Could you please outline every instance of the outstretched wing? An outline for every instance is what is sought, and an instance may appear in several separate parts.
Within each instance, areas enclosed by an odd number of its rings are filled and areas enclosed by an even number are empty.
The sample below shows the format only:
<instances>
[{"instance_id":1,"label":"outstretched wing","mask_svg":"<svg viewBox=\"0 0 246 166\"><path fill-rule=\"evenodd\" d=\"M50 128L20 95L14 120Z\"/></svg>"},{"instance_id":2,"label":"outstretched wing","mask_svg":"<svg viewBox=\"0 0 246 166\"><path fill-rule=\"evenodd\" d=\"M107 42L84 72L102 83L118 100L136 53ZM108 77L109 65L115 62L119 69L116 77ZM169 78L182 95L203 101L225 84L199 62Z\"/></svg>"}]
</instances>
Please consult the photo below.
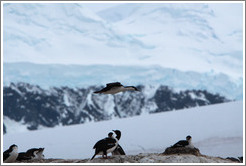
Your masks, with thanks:
<instances>
[{"instance_id":1,"label":"outstretched wing","mask_svg":"<svg viewBox=\"0 0 246 166\"><path fill-rule=\"evenodd\" d=\"M105 85L107 86L99 91L95 91L94 93L102 93L108 91L113 88L115 87L119 87L124 86L119 82L115 82L113 83L109 83Z\"/></svg>"},{"instance_id":2,"label":"outstretched wing","mask_svg":"<svg viewBox=\"0 0 246 166\"><path fill-rule=\"evenodd\" d=\"M105 85L108 87L115 87L120 86L118 87L123 86L120 82L115 82L113 83L109 83Z\"/></svg>"}]
</instances>

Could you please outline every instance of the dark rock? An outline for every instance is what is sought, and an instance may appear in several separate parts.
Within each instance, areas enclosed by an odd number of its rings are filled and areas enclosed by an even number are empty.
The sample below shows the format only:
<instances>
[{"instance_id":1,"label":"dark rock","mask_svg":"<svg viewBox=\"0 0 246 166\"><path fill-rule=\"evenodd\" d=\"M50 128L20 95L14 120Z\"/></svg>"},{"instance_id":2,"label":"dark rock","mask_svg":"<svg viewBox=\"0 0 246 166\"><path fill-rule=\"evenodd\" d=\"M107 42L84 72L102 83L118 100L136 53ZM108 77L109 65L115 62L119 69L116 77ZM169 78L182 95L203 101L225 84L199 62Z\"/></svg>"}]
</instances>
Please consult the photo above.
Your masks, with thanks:
<instances>
[{"instance_id":1,"label":"dark rock","mask_svg":"<svg viewBox=\"0 0 246 166\"><path fill-rule=\"evenodd\" d=\"M190 154L198 156L201 156L202 155L199 150L198 148L193 148L183 147L171 148L173 147L168 147L168 149L167 147L163 153L161 154L166 155L179 154L177 155L184 154Z\"/></svg>"},{"instance_id":2,"label":"dark rock","mask_svg":"<svg viewBox=\"0 0 246 166\"><path fill-rule=\"evenodd\" d=\"M238 158L241 163L243 163L243 156L239 157Z\"/></svg>"},{"instance_id":3,"label":"dark rock","mask_svg":"<svg viewBox=\"0 0 246 166\"><path fill-rule=\"evenodd\" d=\"M227 157L226 159L236 162L240 162L240 160L236 158L232 157Z\"/></svg>"},{"instance_id":4,"label":"dark rock","mask_svg":"<svg viewBox=\"0 0 246 166\"><path fill-rule=\"evenodd\" d=\"M4 123L3 126L3 133L4 135L7 131L6 132L6 127Z\"/></svg>"}]
</instances>

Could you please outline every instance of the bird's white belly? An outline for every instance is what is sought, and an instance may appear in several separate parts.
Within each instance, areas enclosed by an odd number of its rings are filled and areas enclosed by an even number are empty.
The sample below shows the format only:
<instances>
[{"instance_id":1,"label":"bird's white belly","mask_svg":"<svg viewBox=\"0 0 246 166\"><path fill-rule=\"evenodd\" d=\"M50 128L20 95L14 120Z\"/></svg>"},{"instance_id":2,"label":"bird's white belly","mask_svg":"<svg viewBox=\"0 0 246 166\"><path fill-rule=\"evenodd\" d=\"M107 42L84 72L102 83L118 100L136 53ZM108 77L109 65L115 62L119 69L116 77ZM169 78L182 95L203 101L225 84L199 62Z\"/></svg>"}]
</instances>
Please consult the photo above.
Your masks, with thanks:
<instances>
[{"instance_id":1,"label":"bird's white belly","mask_svg":"<svg viewBox=\"0 0 246 166\"><path fill-rule=\"evenodd\" d=\"M15 161L18 156L18 152L11 152L9 157L4 161L6 163L15 162Z\"/></svg>"},{"instance_id":2,"label":"bird's white belly","mask_svg":"<svg viewBox=\"0 0 246 166\"><path fill-rule=\"evenodd\" d=\"M117 142L115 146L111 148L106 150L106 152L107 154L113 152L116 148L118 145L118 144ZM99 155L103 155L103 151L101 151L97 154Z\"/></svg>"},{"instance_id":3,"label":"bird's white belly","mask_svg":"<svg viewBox=\"0 0 246 166\"><path fill-rule=\"evenodd\" d=\"M31 159L44 159L43 151L42 153L38 153L34 155L36 156Z\"/></svg>"},{"instance_id":4,"label":"bird's white belly","mask_svg":"<svg viewBox=\"0 0 246 166\"><path fill-rule=\"evenodd\" d=\"M117 145L116 143L116 146L113 147L107 150L107 153L111 153L112 152L116 149Z\"/></svg>"},{"instance_id":5,"label":"bird's white belly","mask_svg":"<svg viewBox=\"0 0 246 166\"><path fill-rule=\"evenodd\" d=\"M195 148L193 144L190 143L190 144L185 147L191 148Z\"/></svg>"}]
</instances>

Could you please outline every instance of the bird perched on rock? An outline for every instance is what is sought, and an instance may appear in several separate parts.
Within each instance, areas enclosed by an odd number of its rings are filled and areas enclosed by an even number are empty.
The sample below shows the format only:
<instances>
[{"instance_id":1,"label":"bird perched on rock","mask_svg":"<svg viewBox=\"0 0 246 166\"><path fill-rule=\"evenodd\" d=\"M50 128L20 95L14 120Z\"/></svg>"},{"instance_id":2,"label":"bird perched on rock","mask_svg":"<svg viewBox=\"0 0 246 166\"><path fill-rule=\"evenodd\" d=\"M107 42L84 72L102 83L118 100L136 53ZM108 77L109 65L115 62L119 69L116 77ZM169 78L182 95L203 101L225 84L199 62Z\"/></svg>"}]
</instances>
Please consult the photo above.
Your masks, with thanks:
<instances>
[{"instance_id":1,"label":"bird perched on rock","mask_svg":"<svg viewBox=\"0 0 246 166\"><path fill-rule=\"evenodd\" d=\"M43 153L44 149L45 148L33 148L31 149L30 149L25 152L23 152L19 153L19 154L16 160L19 161L27 160L38 159L43 159L44 157Z\"/></svg>"},{"instance_id":2,"label":"bird perched on rock","mask_svg":"<svg viewBox=\"0 0 246 166\"><path fill-rule=\"evenodd\" d=\"M14 144L10 146L9 149L8 148L5 152L4 150L3 157L3 162L6 163L15 162L17 157L18 157L18 146Z\"/></svg>"},{"instance_id":3,"label":"bird perched on rock","mask_svg":"<svg viewBox=\"0 0 246 166\"><path fill-rule=\"evenodd\" d=\"M186 138L186 140L181 140L176 143L172 146L171 147L171 148L184 147L194 148L194 146L191 141L192 141L192 138L189 134Z\"/></svg>"},{"instance_id":4,"label":"bird perched on rock","mask_svg":"<svg viewBox=\"0 0 246 166\"><path fill-rule=\"evenodd\" d=\"M106 138L100 140L94 145L93 149L95 149L95 153L91 159L92 160L97 155L102 155L103 158L107 158L107 155L109 153L113 152L116 148L118 146L118 142L121 136L121 132L118 130L112 130L115 132L116 136L117 137L114 137L112 132L110 132ZM104 157L105 155L106 157Z\"/></svg>"},{"instance_id":5,"label":"bird perched on rock","mask_svg":"<svg viewBox=\"0 0 246 166\"><path fill-rule=\"evenodd\" d=\"M113 83L109 83L105 85L107 86L99 91L95 91L94 93L110 94L115 94L120 92L129 91L139 91L136 87L132 86L124 86L119 82L115 82Z\"/></svg>"},{"instance_id":6,"label":"bird perched on rock","mask_svg":"<svg viewBox=\"0 0 246 166\"><path fill-rule=\"evenodd\" d=\"M122 147L118 144L118 146L116 147L114 151L112 151L112 155L126 155ZM111 133L108 134L108 137L112 137L113 135L112 131ZM121 137L119 137L118 142L120 138Z\"/></svg>"}]
</instances>

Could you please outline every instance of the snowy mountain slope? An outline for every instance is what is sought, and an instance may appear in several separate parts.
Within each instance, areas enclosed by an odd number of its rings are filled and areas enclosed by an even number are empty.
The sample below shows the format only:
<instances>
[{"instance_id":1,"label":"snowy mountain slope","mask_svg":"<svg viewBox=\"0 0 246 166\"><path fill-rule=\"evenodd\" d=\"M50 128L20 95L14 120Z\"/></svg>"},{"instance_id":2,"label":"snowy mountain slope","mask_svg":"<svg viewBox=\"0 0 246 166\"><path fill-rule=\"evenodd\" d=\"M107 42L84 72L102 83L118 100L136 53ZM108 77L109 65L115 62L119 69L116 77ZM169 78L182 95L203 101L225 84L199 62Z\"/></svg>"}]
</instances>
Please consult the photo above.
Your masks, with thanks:
<instances>
[{"instance_id":1,"label":"snowy mountain slope","mask_svg":"<svg viewBox=\"0 0 246 166\"><path fill-rule=\"evenodd\" d=\"M81 3L54 3L50 4L40 3L20 3L16 4L12 3L5 3L3 10L3 22L4 62L18 62L23 61L46 64L47 63L92 65L97 64L122 65L135 65L144 66L155 65L187 71L210 72L223 73L235 78L242 78L243 70L243 44L242 39L243 17L242 4L223 3L219 4L212 4L198 3L194 4L170 3L134 3L122 4L95 14L94 12Z\"/></svg>"},{"instance_id":2,"label":"snowy mountain slope","mask_svg":"<svg viewBox=\"0 0 246 166\"><path fill-rule=\"evenodd\" d=\"M99 61L95 63L107 63L109 58L113 61L123 60L125 57L125 47L136 50L143 49L149 49L147 45L133 37L125 35L120 33L116 33L109 24L81 4L75 3L48 3L5 3L3 10L3 25L4 59L5 62L13 62L26 61L39 63L86 64L90 64L95 62L95 59Z\"/></svg>"},{"instance_id":3,"label":"snowy mountain slope","mask_svg":"<svg viewBox=\"0 0 246 166\"><path fill-rule=\"evenodd\" d=\"M67 86L72 88L77 87L86 87L94 85L99 86L110 82L119 81L124 85L141 85L158 87L160 85L166 85L179 90L193 89L206 90L213 93L218 93L230 99L242 100L243 96L243 78L234 79L224 74L220 73L218 74L212 71L204 73L189 71L185 72L175 69L165 68L158 66L135 66L125 65L121 66L109 65L69 65L47 64L19 63L3 63L3 82L4 86L9 86L11 82L15 83L20 82L26 82L32 84L41 86L41 88L49 89L49 87L57 86L55 87Z\"/></svg>"},{"instance_id":4,"label":"snowy mountain slope","mask_svg":"<svg viewBox=\"0 0 246 166\"><path fill-rule=\"evenodd\" d=\"M243 16L243 9L241 4L230 4L198 3L194 4L176 3L131 3L129 4L121 4L118 6L107 9L98 13L102 18L112 23L119 32L124 32L130 36L133 36L142 41L149 44L152 44L156 47L150 51L152 52L145 55L138 55L142 63L152 62L157 63L162 60L162 66L183 70L207 71L211 70L223 72L235 77L242 76L243 58L242 32L243 28L242 24Z\"/></svg>"},{"instance_id":5,"label":"snowy mountain slope","mask_svg":"<svg viewBox=\"0 0 246 166\"><path fill-rule=\"evenodd\" d=\"M137 86L140 92L127 92L114 95L102 95L92 93L95 91L102 88L101 86L91 86L87 88L52 87L48 90L45 90L38 86L25 83L11 83L11 86L4 87L3 94L3 112L4 118L3 120L5 128L4 132L11 133L25 129L36 130L45 127L53 127L61 125L63 126L84 123L91 121L97 121L108 120L116 118L123 118L145 114L161 112L165 111L178 110L186 108L201 106L219 103L228 102L229 100L222 96L210 93L204 90L187 90L177 92L166 86L153 87ZM150 95L150 91L152 91L152 95Z\"/></svg>"},{"instance_id":6,"label":"snowy mountain slope","mask_svg":"<svg viewBox=\"0 0 246 166\"><path fill-rule=\"evenodd\" d=\"M123 147L127 154L150 153L162 153L166 148L189 135L193 136L193 142L196 147L199 148L201 153L209 156L234 157L243 156L243 102L241 101L226 103L188 109L180 111L173 111L148 115L143 115L130 118L118 119L101 122L93 122L84 124L65 127L59 127L28 132L7 134L3 135L3 150L7 149L13 142L19 146L19 151L24 151L29 148L36 147L45 147L44 155L48 158L79 159L90 158L94 152L92 148L96 141L107 136L107 133L113 129L118 129L122 131L122 136L119 144Z\"/></svg>"}]
</instances>

